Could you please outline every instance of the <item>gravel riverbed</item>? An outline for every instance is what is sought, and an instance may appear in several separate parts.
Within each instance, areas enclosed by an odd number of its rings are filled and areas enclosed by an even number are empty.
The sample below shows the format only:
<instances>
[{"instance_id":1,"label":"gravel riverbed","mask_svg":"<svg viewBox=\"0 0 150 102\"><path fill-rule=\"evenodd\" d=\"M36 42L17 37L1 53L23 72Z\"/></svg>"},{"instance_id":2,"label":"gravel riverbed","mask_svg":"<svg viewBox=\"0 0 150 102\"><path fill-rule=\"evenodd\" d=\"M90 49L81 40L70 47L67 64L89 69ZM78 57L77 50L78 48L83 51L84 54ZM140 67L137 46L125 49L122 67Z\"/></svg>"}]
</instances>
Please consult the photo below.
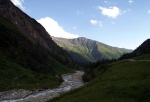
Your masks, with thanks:
<instances>
[{"instance_id":1,"label":"gravel riverbed","mask_svg":"<svg viewBox=\"0 0 150 102\"><path fill-rule=\"evenodd\" d=\"M84 84L82 80L82 75L85 73L81 71L76 71L76 73L71 73L63 75L62 76L62 77L64 81L58 88L44 90L42 91L30 91L21 89L19 90L13 90L2 92L0 92L0 102L46 102L46 101L58 96L63 93L79 87L83 86Z\"/></svg>"}]
</instances>

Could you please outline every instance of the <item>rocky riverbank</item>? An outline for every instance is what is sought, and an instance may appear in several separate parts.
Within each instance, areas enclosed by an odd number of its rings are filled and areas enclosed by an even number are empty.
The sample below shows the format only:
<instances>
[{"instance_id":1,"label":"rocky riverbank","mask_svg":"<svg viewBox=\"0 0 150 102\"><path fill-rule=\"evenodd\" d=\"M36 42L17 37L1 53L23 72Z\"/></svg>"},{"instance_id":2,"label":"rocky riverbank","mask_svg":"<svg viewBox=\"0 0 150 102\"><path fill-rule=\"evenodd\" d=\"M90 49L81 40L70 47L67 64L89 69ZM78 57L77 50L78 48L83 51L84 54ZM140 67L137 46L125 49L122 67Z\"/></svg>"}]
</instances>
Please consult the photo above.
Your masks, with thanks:
<instances>
[{"instance_id":1,"label":"rocky riverbank","mask_svg":"<svg viewBox=\"0 0 150 102\"><path fill-rule=\"evenodd\" d=\"M17 90L13 90L4 92L0 92L0 101L3 102L44 102L58 96L63 93L79 87L84 85L82 81L82 75L85 73L81 71L76 71L76 73L73 73L62 75L62 77L64 81L58 88L53 89L49 89L41 91L35 91L21 90L23 89Z\"/></svg>"}]
</instances>

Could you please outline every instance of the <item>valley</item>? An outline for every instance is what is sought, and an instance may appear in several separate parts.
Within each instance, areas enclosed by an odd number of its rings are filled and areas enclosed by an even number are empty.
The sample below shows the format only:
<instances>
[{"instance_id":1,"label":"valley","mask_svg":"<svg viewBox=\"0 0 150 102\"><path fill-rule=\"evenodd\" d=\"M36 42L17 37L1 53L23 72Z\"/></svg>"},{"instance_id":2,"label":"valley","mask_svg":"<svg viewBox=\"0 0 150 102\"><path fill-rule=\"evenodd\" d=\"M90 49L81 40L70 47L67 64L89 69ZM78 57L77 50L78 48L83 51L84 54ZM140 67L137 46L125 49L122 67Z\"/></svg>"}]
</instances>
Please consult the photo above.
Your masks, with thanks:
<instances>
[{"instance_id":1,"label":"valley","mask_svg":"<svg viewBox=\"0 0 150 102\"><path fill-rule=\"evenodd\" d=\"M83 101L90 102L135 102L149 102L150 100L149 95L150 97L150 86L149 88L150 82L150 62L148 61L140 61L141 60L142 60L140 57L139 61L132 61L126 60L119 61L108 64L107 67L104 67L108 70L103 71L102 72L103 68L97 68L92 71L92 73L94 73L96 77L87 85L85 85L82 89L78 90L75 90L72 92L62 96L49 102L85 102ZM135 58L136 59L139 57Z\"/></svg>"},{"instance_id":2,"label":"valley","mask_svg":"<svg viewBox=\"0 0 150 102\"><path fill-rule=\"evenodd\" d=\"M99 6L94 8L91 3L93 2L97 5L96 1L80 3L84 9L89 5L93 9L98 8L95 10L110 11L108 12L101 12L101 15L108 16L111 20L106 19L107 23L95 19L97 16L86 15L82 12L74 10L69 13L65 12L77 7L70 5L74 2L78 2L77 5L80 6L78 1L69 1L65 2L62 0L58 2L48 0L37 2L41 6L36 8L36 12L29 11L21 4L27 1L26 5L33 4L29 2L36 2L33 0L0 0L0 102L150 102L150 41L149 36L145 35L142 30L146 28L136 29L144 25L140 26L135 29L132 20L136 18L131 19L132 24L130 26L128 21L123 23L119 22L127 14L132 13L132 10L126 10L124 11L114 6L107 8ZM35 20L27 14L33 15L37 12L39 17L42 16L43 11L46 15L50 12L53 16L56 12L55 16L60 23L49 17L39 19L38 16ZM108 42L113 45L117 44L121 46L127 46L127 48L122 48L116 47L100 42L101 40ZM64 30L83 33L86 37L81 37L77 34L73 34ZM70 13L77 17L83 17L83 19L77 22L78 18L71 20ZM113 4L108 1L97 1L109 6L107 5ZM66 23L62 15L64 14L69 15ZM47 8L53 6L48 11L42 10L48 4ZM98 37L102 39L98 41L91 39ZM131 33L127 32L131 29L136 31ZM123 17L119 20L115 20L119 16ZM61 35L61 37L53 37L53 35ZM129 48L133 48L134 45L135 50L127 49ZM129 0L130 6L133 1ZM118 15L114 15L114 9L117 14ZM81 28L75 26L83 25ZM143 36L137 38L138 34ZM61 24L67 25L64 28ZM143 40L143 43L136 43ZM89 3L84 7L83 5L83 4ZM66 8L62 13L64 7L70 7ZM112 16L105 13L113 14ZM135 49L135 45L139 44ZM125 29L129 26L130 29ZM123 26L125 23L126 27ZM36 6L36 4L31 6ZM102 16L101 19L104 19ZM149 9L148 13L150 13ZM74 23L70 22L74 21ZM66 36L66 38L62 37ZM92 38L85 38L90 37Z\"/></svg>"}]
</instances>

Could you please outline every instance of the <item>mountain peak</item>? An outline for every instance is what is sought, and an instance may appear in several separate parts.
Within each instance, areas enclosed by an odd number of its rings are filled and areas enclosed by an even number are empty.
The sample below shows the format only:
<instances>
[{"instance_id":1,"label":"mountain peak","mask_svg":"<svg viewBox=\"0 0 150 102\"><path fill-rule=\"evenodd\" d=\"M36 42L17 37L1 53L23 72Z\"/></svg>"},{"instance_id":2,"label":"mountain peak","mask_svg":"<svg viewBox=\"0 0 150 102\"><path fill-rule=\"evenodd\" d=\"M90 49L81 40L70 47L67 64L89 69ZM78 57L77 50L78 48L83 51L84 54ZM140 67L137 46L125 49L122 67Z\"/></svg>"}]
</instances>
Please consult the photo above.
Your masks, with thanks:
<instances>
[{"instance_id":1,"label":"mountain peak","mask_svg":"<svg viewBox=\"0 0 150 102\"><path fill-rule=\"evenodd\" d=\"M55 44L48 33L42 25L40 24L34 19L30 17L26 14L23 12L17 7L9 0L0 0L0 16L3 17L11 22L26 36L31 42L35 44L39 44L45 47L46 48L51 49L49 50L53 49L57 51L60 49L58 45L57 47L57 44Z\"/></svg>"},{"instance_id":2,"label":"mountain peak","mask_svg":"<svg viewBox=\"0 0 150 102\"><path fill-rule=\"evenodd\" d=\"M129 52L130 52L130 50L119 48L114 47L101 43L100 42L85 38L86 37L81 37L73 39L69 39L53 38L53 39L58 45L68 51L68 53L72 56L72 60L73 58L75 62L80 63L84 63L93 62L104 59L111 59L118 58L123 54Z\"/></svg>"},{"instance_id":3,"label":"mountain peak","mask_svg":"<svg viewBox=\"0 0 150 102\"><path fill-rule=\"evenodd\" d=\"M84 37L78 37L77 39L86 40L87 38ZM75 38L76 39L76 38Z\"/></svg>"}]
</instances>

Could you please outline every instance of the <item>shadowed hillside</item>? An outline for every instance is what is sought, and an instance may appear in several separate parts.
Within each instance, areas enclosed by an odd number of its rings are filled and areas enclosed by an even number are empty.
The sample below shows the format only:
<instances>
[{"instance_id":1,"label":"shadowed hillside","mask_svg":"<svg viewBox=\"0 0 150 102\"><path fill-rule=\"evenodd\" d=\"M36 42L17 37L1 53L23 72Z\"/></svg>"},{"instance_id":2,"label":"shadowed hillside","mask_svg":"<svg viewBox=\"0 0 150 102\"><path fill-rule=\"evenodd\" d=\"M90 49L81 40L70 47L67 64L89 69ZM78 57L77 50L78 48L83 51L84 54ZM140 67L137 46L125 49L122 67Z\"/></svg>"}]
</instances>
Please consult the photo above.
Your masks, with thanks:
<instances>
[{"instance_id":1,"label":"shadowed hillside","mask_svg":"<svg viewBox=\"0 0 150 102\"><path fill-rule=\"evenodd\" d=\"M62 80L61 78L61 74L69 72L72 72L73 69L78 67L76 65L72 63L72 60L68 53L61 48L54 42L53 41L50 36L42 26L33 19L28 16L15 6L14 6L10 0L0 0L0 91L4 90L24 88L27 89L37 89L45 88L54 87L60 84Z\"/></svg>"},{"instance_id":2,"label":"shadowed hillside","mask_svg":"<svg viewBox=\"0 0 150 102\"><path fill-rule=\"evenodd\" d=\"M126 59L138 56L145 54L150 53L150 39L148 39L142 43L138 48L131 53L126 54L122 55L120 59Z\"/></svg>"}]
</instances>

